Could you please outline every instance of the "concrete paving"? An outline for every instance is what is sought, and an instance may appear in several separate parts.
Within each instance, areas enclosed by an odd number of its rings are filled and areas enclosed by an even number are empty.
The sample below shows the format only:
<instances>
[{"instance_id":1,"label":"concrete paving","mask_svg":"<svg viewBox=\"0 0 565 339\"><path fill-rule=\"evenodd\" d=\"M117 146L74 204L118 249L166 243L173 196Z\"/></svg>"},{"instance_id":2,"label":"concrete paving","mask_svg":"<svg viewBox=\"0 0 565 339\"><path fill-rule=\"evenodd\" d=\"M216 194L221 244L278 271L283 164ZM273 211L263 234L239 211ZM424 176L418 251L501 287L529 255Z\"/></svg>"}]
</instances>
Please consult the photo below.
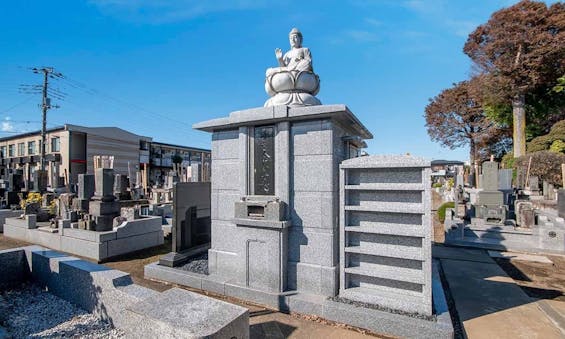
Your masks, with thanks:
<instances>
[{"instance_id":1,"label":"concrete paving","mask_svg":"<svg viewBox=\"0 0 565 339\"><path fill-rule=\"evenodd\" d=\"M477 250L443 247L435 247L433 253L440 261L456 308L466 336L470 338L564 338L565 334L556 320L543 311L540 302L528 297L522 290L489 256L484 250Z\"/></svg>"}]
</instances>

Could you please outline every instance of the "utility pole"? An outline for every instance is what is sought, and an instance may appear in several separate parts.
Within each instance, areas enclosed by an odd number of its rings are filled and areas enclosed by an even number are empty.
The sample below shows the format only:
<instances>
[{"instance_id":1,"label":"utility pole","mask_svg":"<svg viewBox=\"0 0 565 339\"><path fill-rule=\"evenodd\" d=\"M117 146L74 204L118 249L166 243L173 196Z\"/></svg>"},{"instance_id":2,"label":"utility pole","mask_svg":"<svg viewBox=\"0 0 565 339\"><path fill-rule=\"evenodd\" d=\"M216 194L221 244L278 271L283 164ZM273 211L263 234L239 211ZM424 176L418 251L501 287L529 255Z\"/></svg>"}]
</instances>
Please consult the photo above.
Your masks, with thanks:
<instances>
[{"instance_id":1,"label":"utility pole","mask_svg":"<svg viewBox=\"0 0 565 339\"><path fill-rule=\"evenodd\" d=\"M32 68L32 71L37 74L42 73L44 77L43 81L42 92L42 102L41 106L42 110L42 117L41 146L40 165L40 169L45 172L45 167L46 163L45 159L46 151L46 146L47 142L46 137L47 111L52 108L57 108L60 106L51 106L51 101L48 95L49 76L52 78L57 77L62 77L62 74L54 71L53 67L43 67L39 68Z\"/></svg>"}]
</instances>

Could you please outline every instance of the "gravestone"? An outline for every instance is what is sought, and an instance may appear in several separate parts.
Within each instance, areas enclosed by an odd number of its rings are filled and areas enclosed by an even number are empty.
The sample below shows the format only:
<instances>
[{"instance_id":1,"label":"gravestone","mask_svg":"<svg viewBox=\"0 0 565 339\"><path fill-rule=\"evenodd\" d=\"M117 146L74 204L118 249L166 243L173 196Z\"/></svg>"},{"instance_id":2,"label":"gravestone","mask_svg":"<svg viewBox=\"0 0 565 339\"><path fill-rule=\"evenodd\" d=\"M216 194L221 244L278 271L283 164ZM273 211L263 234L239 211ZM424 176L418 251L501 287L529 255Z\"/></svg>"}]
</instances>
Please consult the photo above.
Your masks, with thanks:
<instances>
[{"instance_id":1,"label":"gravestone","mask_svg":"<svg viewBox=\"0 0 565 339\"><path fill-rule=\"evenodd\" d=\"M499 180L498 167L498 163L493 161L488 161L483 163L482 168L483 183L482 188L487 191L496 191L499 189L499 185L498 178Z\"/></svg>"},{"instance_id":2,"label":"gravestone","mask_svg":"<svg viewBox=\"0 0 565 339\"><path fill-rule=\"evenodd\" d=\"M79 174L78 177L78 199L86 200L90 200L94 194L95 190L95 180L94 175L88 174Z\"/></svg>"},{"instance_id":3,"label":"gravestone","mask_svg":"<svg viewBox=\"0 0 565 339\"><path fill-rule=\"evenodd\" d=\"M530 190L532 195L536 195L536 196L540 194L539 181L539 180L538 176L530 176L529 181L529 190Z\"/></svg>"},{"instance_id":4,"label":"gravestone","mask_svg":"<svg viewBox=\"0 0 565 339\"><path fill-rule=\"evenodd\" d=\"M19 195L20 193L16 191L6 191L4 194L4 199L8 208L9 208L14 205L19 205L20 203L20 197Z\"/></svg>"},{"instance_id":5,"label":"gravestone","mask_svg":"<svg viewBox=\"0 0 565 339\"><path fill-rule=\"evenodd\" d=\"M8 189L13 192L19 192L24 186L23 179L23 175L18 173L10 173L8 176Z\"/></svg>"},{"instance_id":6,"label":"gravestone","mask_svg":"<svg viewBox=\"0 0 565 339\"><path fill-rule=\"evenodd\" d=\"M558 215L563 218L565 218L565 189L562 189L558 190L558 196L557 203Z\"/></svg>"},{"instance_id":7,"label":"gravestone","mask_svg":"<svg viewBox=\"0 0 565 339\"><path fill-rule=\"evenodd\" d=\"M506 219L506 213L508 208L504 203L504 196L503 192L499 191L499 182L498 163L493 161L488 161L483 163L482 168L482 186L483 190L478 193L477 200L475 206L475 214L477 218L488 220L495 220L501 223L504 223Z\"/></svg>"},{"instance_id":8,"label":"gravestone","mask_svg":"<svg viewBox=\"0 0 565 339\"><path fill-rule=\"evenodd\" d=\"M120 214L120 206L113 195L114 179L114 174L113 169L103 168L97 168L95 171L95 193L92 199L89 203L89 214L94 224L94 230L99 231L108 231L113 229L113 219Z\"/></svg>"},{"instance_id":9,"label":"gravestone","mask_svg":"<svg viewBox=\"0 0 565 339\"><path fill-rule=\"evenodd\" d=\"M554 185L545 180L543 182L543 195L545 200L555 200L556 198L555 192L554 189Z\"/></svg>"},{"instance_id":10,"label":"gravestone","mask_svg":"<svg viewBox=\"0 0 565 339\"><path fill-rule=\"evenodd\" d=\"M196 163L198 164L193 164L190 166L191 180L193 182L200 182L201 180L201 164Z\"/></svg>"},{"instance_id":11,"label":"gravestone","mask_svg":"<svg viewBox=\"0 0 565 339\"><path fill-rule=\"evenodd\" d=\"M128 178L124 175L120 174L116 174L114 180L114 185L113 192L115 197L120 200L128 200L130 199L130 195L128 191L129 182Z\"/></svg>"},{"instance_id":12,"label":"gravestone","mask_svg":"<svg viewBox=\"0 0 565 339\"><path fill-rule=\"evenodd\" d=\"M336 174L339 169L339 163L350 156L349 149L363 146L363 139L373 138L371 134L345 105L292 106L276 105L267 107L231 112L228 117L198 123L194 128L212 133L212 234L221 234L212 238L211 248L208 252L209 274L222 279L230 279L237 288L257 296L277 294L293 291L325 297L337 295L339 286L339 262L336 255L339 236L338 221L339 182ZM281 206L282 217L269 219L265 213L275 206ZM360 141L349 144L351 139ZM237 212L244 207L245 213Z\"/></svg>"},{"instance_id":13,"label":"gravestone","mask_svg":"<svg viewBox=\"0 0 565 339\"><path fill-rule=\"evenodd\" d=\"M33 191L42 193L46 191L47 190L48 182L48 175L47 171L43 170L36 170L33 175Z\"/></svg>"},{"instance_id":14,"label":"gravestone","mask_svg":"<svg viewBox=\"0 0 565 339\"><path fill-rule=\"evenodd\" d=\"M211 239L211 186L209 182L185 182L181 183L176 183L173 189L173 216L172 239L172 252L160 258L159 263L161 265L172 267L181 265L194 255L207 250Z\"/></svg>"},{"instance_id":15,"label":"gravestone","mask_svg":"<svg viewBox=\"0 0 565 339\"><path fill-rule=\"evenodd\" d=\"M512 182L513 170L511 169L500 169L499 172L499 187L497 187L501 190L511 190L512 188Z\"/></svg>"}]
</instances>

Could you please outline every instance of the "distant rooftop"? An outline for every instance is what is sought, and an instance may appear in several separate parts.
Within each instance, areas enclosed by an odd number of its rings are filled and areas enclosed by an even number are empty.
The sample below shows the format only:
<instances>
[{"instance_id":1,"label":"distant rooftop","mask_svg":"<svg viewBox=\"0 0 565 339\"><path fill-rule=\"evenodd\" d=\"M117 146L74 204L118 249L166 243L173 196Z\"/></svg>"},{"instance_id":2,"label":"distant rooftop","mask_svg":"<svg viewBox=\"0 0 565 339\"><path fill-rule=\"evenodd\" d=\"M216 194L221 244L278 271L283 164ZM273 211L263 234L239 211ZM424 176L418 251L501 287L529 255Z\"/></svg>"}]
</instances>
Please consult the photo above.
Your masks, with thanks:
<instances>
[{"instance_id":1,"label":"distant rooftop","mask_svg":"<svg viewBox=\"0 0 565 339\"><path fill-rule=\"evenodd\" d=\"M431 166L451 165L462 165L466 164L462 161L452 160L432 160L431 162Z\"/></svg>"}]
</instances>

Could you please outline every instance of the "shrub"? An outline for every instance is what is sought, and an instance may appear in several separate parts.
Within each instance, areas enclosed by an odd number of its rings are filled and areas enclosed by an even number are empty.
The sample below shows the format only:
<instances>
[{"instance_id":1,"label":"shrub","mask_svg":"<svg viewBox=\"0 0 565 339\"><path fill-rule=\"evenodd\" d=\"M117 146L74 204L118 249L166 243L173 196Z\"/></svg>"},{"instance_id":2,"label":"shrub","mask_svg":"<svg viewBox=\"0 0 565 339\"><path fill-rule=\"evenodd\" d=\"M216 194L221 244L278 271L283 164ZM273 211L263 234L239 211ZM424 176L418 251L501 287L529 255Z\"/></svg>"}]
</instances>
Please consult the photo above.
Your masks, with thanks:
<instances>
[{"instance_id":1,"label":"shrub","mask_svg":"<svg viewBox=\"0 0 565 339\"><path fill-rule=\"evenodd\" d=\"M560 153L565 153L565 141L561 140L555 140L551 145L549 149L551 152Z\"/></svg>"},{"instance_id":2,"label":"shrub","mask_svg":"<svg viewBox=\"0 0 565 339\"><path fill-rule=\"evenodd\" d=\"M527 168L530 157L532 158L530 170L530 175L537 176L542 180L545 180L557 186L561 186L562 184L561 164L565 163L565 154L546 151L541 151L528 154L515 160L515 168Z\"/></svg>"},{"instance_id":3,"label":"shrub","mask_svg":"<svg viewBox=\"0 0 565 339\"><path fill-rule=\"evenodd\" d=\"M533 139L527 144L527 149L528 153L543 151L548 150L553 140L551 136L549 134L541 136L540 136Z\"/></svg>"},{"instance_id":4,"label":"shrub","mask_svg":"<svg viewBox=\"0 0 565 339\"><path fill-rule=\"evenodd\" d=\"M515 168L515 159L513 153L513 151L510 151L510 152L504 155L501 160L501 168L510 169Z\"/></svg>"},{"instance_id":5,"label":"shrub","mask_svg":"<svg viewBox=\"0 0 565 339\"><path fill-rule=\"evenodd\" d=\"M22 199L20 202L20 206L22 209L26 209L25 208L28 203L41 203L42 201L42 197L40 193L31 192L33 193L29 193L26 199Z\"/></svg>"},{"instance_id":6,"label":"shrub","mask_svg":"<svg viewBox=\"0 0 565 339\"><path fill-rule=\"evenodd\" d=\"M439 207L437 211L439 220L442 224L445 220L446 212L446 209L455 207L455 203L453 202L446 202Z\"/></svg>"},{"instance_id":7,"label":"shrub","mask_svg":"<svg viewBox=\"0 0 565 339\"><path fill-rule=\"evenodd\" d=\"M537 137L531 140L527 145L527 150L529 153L543 151L551 149L553 152L553 144L557 141L561 141L565 143L565 120L561 120L552 126L549 133L545 135ZM557 152L563 152L562 150Z\"/></svg>"},{"instance_id":8,"label":"shrub","mask_svg":"<svg viewBox=\"0 0 565 339\"><path fill-rule=\"evenodd\" d=\"M434 183L432 184L432 188L441 188L442 186L442 184L438 182L439 183Z\"/></svg>"}]
</instances>

